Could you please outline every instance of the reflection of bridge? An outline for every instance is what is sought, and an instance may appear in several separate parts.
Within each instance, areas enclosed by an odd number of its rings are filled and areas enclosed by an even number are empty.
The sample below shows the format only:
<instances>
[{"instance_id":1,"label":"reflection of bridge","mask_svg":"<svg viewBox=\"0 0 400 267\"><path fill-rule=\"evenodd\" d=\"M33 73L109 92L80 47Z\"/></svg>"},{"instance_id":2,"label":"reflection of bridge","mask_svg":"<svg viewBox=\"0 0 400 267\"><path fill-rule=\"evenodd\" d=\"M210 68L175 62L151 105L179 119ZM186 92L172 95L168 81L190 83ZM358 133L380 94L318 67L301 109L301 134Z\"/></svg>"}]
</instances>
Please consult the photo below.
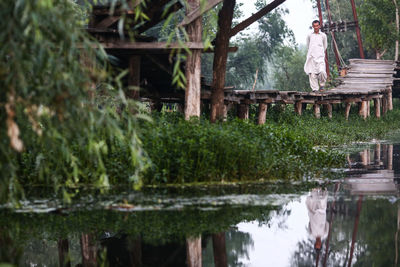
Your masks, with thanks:
<instances>
[{"instance_id":1,"label":"reflection of bridge","mask_svg":"<svg viewBox=\"0 0 400 267\"><path fill-rule=\"evenodd\" d=\"M395 175L393 168L393 145L383 144L376 144L374 149L365 149L359 153L360 159L360 163L353 164L349 161L350 166L349 177L345 178L344 187L350 191L352 195L393 194L397 195L399 191L399 186L396 182Z\"/></svg>"}]
</instances>

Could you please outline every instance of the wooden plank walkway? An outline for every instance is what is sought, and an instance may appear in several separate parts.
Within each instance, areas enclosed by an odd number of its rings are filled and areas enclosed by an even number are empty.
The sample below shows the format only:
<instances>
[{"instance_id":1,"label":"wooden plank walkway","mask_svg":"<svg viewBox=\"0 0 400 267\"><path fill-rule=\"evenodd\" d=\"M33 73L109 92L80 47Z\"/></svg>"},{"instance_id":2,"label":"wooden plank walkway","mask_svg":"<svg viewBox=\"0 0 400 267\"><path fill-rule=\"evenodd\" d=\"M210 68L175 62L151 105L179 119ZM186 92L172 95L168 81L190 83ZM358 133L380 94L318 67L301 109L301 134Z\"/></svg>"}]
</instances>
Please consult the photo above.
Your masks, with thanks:
<instances>
[{"instance_id":1,"label":"wooden plank walkway","mask_svg":"<svg viewBox=\"0 0 400 267\"><path fill-rule=\"evenodd\" d=\"M248 118L249 104L259 104L259 124L264 123L268 105L272 103L281 104L293 104L295 108L295 112L301 115L303 104L313 104L315 117L320 118L320 105L326 105L328 112L328 116L332 117L332 104L336 104L345 103L345 115L347 120L350 110L353 103L358 103L359 113L364 119L370 116L370 101L374 101L375 116L379 118L383 114L392 109L392 91L393 81L399 79L394 77L394 75L399 67L395 61L389 60L350 59L350 65L346 76L337 78L340 84L335 88L322 92L309 92L289 91L267 90L225 90L225 98L226 112L232 104L239 105L238 112L238 116L244 119ZM202 92L202 99L209 100L211 96L211 92Z\"/></svg>"}]
</instances>

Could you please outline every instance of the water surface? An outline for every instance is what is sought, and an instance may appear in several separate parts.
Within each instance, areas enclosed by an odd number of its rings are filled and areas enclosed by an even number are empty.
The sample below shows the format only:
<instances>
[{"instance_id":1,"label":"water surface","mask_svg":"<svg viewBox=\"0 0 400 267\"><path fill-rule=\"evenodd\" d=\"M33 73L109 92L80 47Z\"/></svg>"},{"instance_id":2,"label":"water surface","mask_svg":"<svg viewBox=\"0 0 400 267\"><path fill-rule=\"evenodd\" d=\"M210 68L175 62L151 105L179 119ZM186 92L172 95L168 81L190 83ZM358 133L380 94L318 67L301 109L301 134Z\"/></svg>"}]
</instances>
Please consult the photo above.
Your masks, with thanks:
<instances>
[{"instance_id":1,"label":"water surface","mask_svg":"<svg viewBox=\"0 0 400 267\"><path fill-rule=\"evenodd\" d=\"M385 143L359 145L350 149L346 167L328 180L322 177L314 181L290 183L278 182L241 185L207 186L192 188L148 189L141 192L133 192L126 190L111 191L105 194L84 194L68 207L56 199L42 198L23 202L21 209L13 210L3 206L0 210L0 262L8 262L20 266L99 266L103 264L110 266L187 266L192 263L204 266L388 266L398 266L400 217L399 195L400 145ZM326 188L326 193L311 195L314 189L324 193ZM321 248L316 244L319 236L321 240Z\"/></svg>"}]
</instances>

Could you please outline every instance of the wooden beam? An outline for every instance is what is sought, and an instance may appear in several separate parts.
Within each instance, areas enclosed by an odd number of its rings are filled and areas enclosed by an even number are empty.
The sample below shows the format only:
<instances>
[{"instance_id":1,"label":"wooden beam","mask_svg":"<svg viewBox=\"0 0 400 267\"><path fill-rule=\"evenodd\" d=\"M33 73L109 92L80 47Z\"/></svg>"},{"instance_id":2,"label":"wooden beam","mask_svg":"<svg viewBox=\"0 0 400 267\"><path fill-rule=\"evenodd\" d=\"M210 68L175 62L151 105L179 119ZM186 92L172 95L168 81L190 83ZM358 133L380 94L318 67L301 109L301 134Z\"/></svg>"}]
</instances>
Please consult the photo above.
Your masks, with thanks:
<instances>
[{"instance_id":1,"label":"wooden beam","mask_svg":"<svg viewBox=\"0 0 400 267\"><path fill-rule=\"evenodd\" d=\"M266 116L268 107L268 104L266 103L260 103L259 106L258 123L259 125L264 124L265 124L266 120Z\"/></svg>"},{"instance_id":2,"label":"wooden beam","mask_svg":"<svg viewBox=\"0 0 400 267\"><path fill-rule=\"evenodd\" d=\"M238 33L243 30L262 17L267 14L280 5L286 1L287 0L275 0L257 12L237 25L233 28L231 29L230 33L230 37L234 36Z\"/></svg>"},{"instance_id":3,"label":"wooden beam","mask_svg":"<svg viewBox=\"0 0 400 267\"><path fill-rule=\"evenodd\" d=\"M388 103L388 109L389 111L393 110L393 105L392 94L392 90L391 90L387 93Z\"/></svg>"},{"instance_id":4,"label":"wooden beam","mask_svg":"<svg viewBox=\"0 0 400 267\"><path fill-rule=\"evenodd\" d=\"M172 43L162 42L141 42L121 41L116 41L118 42L109 43L111 42L107 42L99 43L106 49L139 49L137 50L146 49L175 49L179 48L184 49L182 48L195 49L204 49L204 46L202 42L187 42L182 44L176 42Z\"/></svg>"},{"instance_id":5,"label":"wooden beam","mask_svg":"<svg viewBox=\"0 0 400 267\"><path fill-rule=\"evenodd\" d=\"M107 28L111 26L120 19L120 16L111 16L104 18L104 19L95 25L94 26L101 29Z\"/></svg>"},{"instance_id":6,"label":"wooden beam","mask_svg":"<svg viewBox=\"0 0 400 267\"><path fill-rule=\"evenodd\" d=\"M201 15L209 10L224 0L210 0L206 2L207 3L203 6L204 7L200 6L193 10L188 14L186 16L182 22L178 24L178 27L185 26L201 16Z\"/></svg>"}]
</instances>

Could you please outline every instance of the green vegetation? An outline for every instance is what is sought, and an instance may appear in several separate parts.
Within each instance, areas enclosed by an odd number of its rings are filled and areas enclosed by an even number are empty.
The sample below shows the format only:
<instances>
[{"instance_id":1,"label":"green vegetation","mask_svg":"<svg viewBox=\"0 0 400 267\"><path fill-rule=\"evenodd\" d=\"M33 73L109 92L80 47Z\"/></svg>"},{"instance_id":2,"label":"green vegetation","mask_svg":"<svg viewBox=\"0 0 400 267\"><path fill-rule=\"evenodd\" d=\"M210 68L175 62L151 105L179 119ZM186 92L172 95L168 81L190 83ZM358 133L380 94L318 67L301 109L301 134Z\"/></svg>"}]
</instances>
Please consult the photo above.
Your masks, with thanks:
<instances>
[{"instance_id":1,"label":"green vegetation","mask_svg":"<svg viewBox=\"0 0 400 267\"><path fill-rule=\"evenodd\" d=\"M218 124L210 124L208 120L192 121L188 122L178 115L163 114L154 118L154 123L144 123L141 128L143 147L152 163L152 167L144 171L144 180L145 184L174 183L185 183L219 181L239 181L265 179L297 179L314 171L338 165L342 159L338 154L320 149L314 149L314 144L304 136L286 126L270 125L264 125L260 126L250 122L235 120Z\"/></svg>"}]
</instances>

